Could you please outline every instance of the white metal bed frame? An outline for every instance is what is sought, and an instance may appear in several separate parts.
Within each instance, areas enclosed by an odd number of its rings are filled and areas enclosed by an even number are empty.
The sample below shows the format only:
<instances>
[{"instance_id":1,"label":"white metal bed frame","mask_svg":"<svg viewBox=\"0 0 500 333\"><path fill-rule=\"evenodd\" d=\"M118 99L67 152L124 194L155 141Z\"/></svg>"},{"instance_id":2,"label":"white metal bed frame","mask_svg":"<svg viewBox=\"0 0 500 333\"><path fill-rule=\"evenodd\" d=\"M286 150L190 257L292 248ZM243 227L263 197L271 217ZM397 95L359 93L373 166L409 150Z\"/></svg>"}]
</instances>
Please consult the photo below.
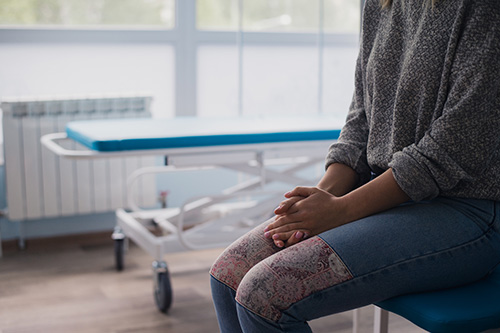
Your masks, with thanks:
<instances>
[{"instance_id":1,"label":"white metal bed frame","mask_svg":"<svg viewBox=\"0 0 500 333\"><path fill-rule=\"evenodd\" d=\"M322 162L332 140L284 142L180 148L155 149L103 152L91 150L70 150L62 147L59 141L68 140L66 133L54 133L42 136L41 141L44 146L59 156L74 159L92 159L133 156L168 156L168 165L138 169L129 175L127 183L128 210L119 208L116 212L116 226L112 236L115 242L115 256L117 270L123 269L124 254L128 237L153 257L155 301L160 311L165 312L169 309L172 299L172 292L167 265L163 257L167 254L180 251L206 249L226 246L251 228L271 217L273 209L283 198L283 190L269 190L264 187L272 182L286 183L288 190L297 185L312 185L317 181L316 177L309 178L296 174L300 171ZM169 173L190 170L206 170L215 168L227 169L250 175L252 178L224 190L219 194L193 198L184 203L181 207L149 210L140 208L133 200L134 185L140 177L149 174ZM151 231L149 226L152 223L162 231L160 235ZM280 165L279 171L272 166ZM236 198L247 198L236 202Z\"/></svg>"}]
</instances>

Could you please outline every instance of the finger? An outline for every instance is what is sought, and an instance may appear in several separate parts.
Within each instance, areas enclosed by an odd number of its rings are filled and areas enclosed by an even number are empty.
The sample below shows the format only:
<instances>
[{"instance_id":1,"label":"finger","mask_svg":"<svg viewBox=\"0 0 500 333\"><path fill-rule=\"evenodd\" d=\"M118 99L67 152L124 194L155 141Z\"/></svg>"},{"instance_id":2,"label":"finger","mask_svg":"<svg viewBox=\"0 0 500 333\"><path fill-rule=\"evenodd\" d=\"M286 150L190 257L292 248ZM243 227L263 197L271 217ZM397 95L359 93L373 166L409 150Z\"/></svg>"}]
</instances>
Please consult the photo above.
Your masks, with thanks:
<instances>
[{"instance_id":1,"label":"finger","mask_svg":"<svg viewBox=\"0 0 500 333\"><path fill-rule=\"evenodd\" d=\"M273 218L271 223L268 224L264 230L264 232L270 231L279 227L286 224L291 222L290 216L288 215L278 215Z\"/></svg>"},{"instance_id":2,"label":"finger","mask_svg":"<svg viewBox=\"0 0 500 333\"><path fill-rule=\"evenodd\" d=\"M264 231L264 235L265 237L270 239L273 238L274 240L275 235L279 234L283 234L294 230L290 225L286 225L286 224L282 226L273 227L268 230L265 229ZM283 239L280 235L279 239L285 240L288 238L283 237Z\"/></svg>"},{"instance_id":3,"label":"finger","mask_svg":"<svg viewBox=\"0 0 500 333\"><path fill-rule=\"evenodd\" d=\"M282 248L286 245L285 244L282 240L275 240L274 243L277 247Z\"/></svg>"},{"instance_id":4,"label":"finger","mask_svg":"<svg viewBox=\"0 0 500 333\"><path fill-rule=\"evenodd\" d=\"M294 222L275 229L269 231L264 234L266 238L275 239L286 241L290 239L291 237L295 237L300 240L309 235L309 232L303 229L303 223L299 222Z\"/></svg>"},{"instance_id":5,"label":"finger","mask_svg":"<svg viewBox=\"0 0 500 333\"><path fill-rule=\"evenodd\" d=\"M307 187L297 186L299 187L295 187L292 191L285 193L285 197L288 198L294 197L296 196L307 197L314 193L315 189L314 187Z\"/></svg>"},{"instance_id":6,"label":"finger","mask_svg":"<svg viewBox=\"0 0 500 333\"><path fill-rule=\"evenodd\" d=\"M273 234L271 238L275 241L281 240L282 241L287 241L291 238L293 238L293 237L296 232L295 230L291 231L280 233Z\"/></svg>"},{"instance_id":7,"label":"finger","mask_svg":"<svg viewBox=\"0 0 500 333\"><path fill-rule=\"evenodd\" d=\"M293 197L280 203L280 205L275 209L274 213L277 215L288 213L290 213L289 210L295 203L305 198L302 197Z\"/></svg>"},{"instance_id":8,"label":"finger","mask_svg":"<svg viewBox=\"0 0 500 333\"><path fill-rule=\"evenodd\" d=\"M285 243L285 247L291 246L296 244L308 238L309 236L308 232L307 232L300 230L293 233L292 237L289 238Z\"/></svg>"},{"instance_id":9,"label":"finger","mask_svg":"<svg viewBox=\"0 0 500 333\"><path fill-rule=\"evenodd\" d=\"M283 233L299 229L296 224L300 222L294 216L298 214L293 214L289 215L277 216L273 222L267 226L264 230L264 236L267 238L271 238L275 234L279 233Z\"/></svg>"},{"instance_id":10,"label":"finger","mask_svg":"<svg viewBox=\"0 0 500 333\"><path fill-rule=\"evenodd\" d=\"M294 244L299 241L301 240L297 238L296 237L297 231L293 231L289 232L277 234L274 234L272 238L276 246L281 247L289 246ZM300 232L300 237L302 237L304 233Z\"/></svg>"}]
</instances>

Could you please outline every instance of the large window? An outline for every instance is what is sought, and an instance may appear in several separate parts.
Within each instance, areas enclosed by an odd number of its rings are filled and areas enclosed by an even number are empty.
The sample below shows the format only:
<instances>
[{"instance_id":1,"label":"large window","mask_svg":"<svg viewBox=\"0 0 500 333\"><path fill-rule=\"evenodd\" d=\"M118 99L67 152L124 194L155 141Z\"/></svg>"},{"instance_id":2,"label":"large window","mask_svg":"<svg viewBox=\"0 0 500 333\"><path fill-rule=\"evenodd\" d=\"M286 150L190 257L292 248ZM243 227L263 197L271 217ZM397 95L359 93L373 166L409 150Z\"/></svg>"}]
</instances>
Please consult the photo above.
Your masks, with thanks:
<instances>
[{"instance_id":1,"label":"large window","mask_svg":"<svg viewBox=\"0 0 500 333\"><path fill-rule=\"evenodd\" d=\"M1 0L0 13L0 96L55 95L119 92L148 91L154 95L153 111L155 116L196 115L204 116L273 113L279 114L324 112L345 115L353 91L353 77L360 21L360 0L5 0Z\"/></svg>"},{"instance_id":2,"label":"large window","mask_svg":"<svg viewBox=\"0 0 500 333\"><path fill-rule=\"evenodd\" d=\"M197 111L198 115L274 113L280 114L326 112L345 115L352 95L354 62L357 52L357 39L360 23L360 0L197 0L196 27L202 41L197 47L197 82Z\"/></svg>"}]
</instances>

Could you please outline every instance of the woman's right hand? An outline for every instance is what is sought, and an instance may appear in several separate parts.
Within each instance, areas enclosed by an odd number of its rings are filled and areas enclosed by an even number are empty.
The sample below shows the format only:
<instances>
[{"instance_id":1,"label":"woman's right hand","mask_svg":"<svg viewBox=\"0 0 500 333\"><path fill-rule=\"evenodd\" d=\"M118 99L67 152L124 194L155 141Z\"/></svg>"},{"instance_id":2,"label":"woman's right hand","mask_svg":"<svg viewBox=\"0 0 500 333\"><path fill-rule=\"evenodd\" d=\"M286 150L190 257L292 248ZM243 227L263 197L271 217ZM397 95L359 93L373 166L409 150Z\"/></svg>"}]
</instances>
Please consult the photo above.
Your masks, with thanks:
<instances>
[{"instance_id":1,"label":"woman's right hand","mask_svg":"<svg viewBox=\"0 0 500 333\"><path fill-rule=\"evenodd\" d=\"M359 178L355 171L346 165L335 163L328 167L322 178L318 183L317 187L326 191L335 196L340 197L351 191L358 182ZM296 213L298 209L293 205L307 197L296 195L288 198L280 203L274 212L277 219L286 215ZM292 234L286 240L274 239L274 243L279 247L289 246L297 243L311 236L306 230L294 230Z\"/></svg>"},{"instance_id":2,"label":"woman's right hand","mask_svg":"<svg viewBox=\"0 0 500 333\"><path fill-rule=\"evenodd\" d=\"M285 194L285 197L292 200L286 202L285 207L281 208L285 213L279 215L267 226L264 236L273 239L276 245L279 247L292 245L304 239L304 235L313 236L325 231L343 224L349 222L348 210L346 208L345 203L343 198L339 198L326 191L316 187L296 187L295 189Z\"/></svg>"},{"instance_id":3,"label":"woman's right hand","mask_svg":"<svg viewBox=\"0 0 500 333\"><path fill-rule=\"evenodd\" d=\"M301 196L295 196L282 201L280 204L274 211L277 217L282 216L288 214L294 214L297 210L292 206L296 203L305 198ZM307 238L309 235L305 232L298 230L293 232L289 239L285 241L278 239L273 239L276 246L281 248L286 246L290 246L295 244ZM265 232L269 231L266 227Z\"/></svg>"}]
</instances>

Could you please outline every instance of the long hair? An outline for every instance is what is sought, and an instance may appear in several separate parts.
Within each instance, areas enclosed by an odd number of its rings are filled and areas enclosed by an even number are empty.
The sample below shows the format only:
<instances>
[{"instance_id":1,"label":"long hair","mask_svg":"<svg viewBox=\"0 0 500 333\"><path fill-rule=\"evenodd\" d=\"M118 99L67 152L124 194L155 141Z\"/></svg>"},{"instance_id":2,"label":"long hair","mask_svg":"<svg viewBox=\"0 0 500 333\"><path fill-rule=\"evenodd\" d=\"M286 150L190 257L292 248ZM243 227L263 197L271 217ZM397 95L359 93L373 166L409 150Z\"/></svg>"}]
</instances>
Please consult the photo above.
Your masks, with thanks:
<instances>
[{"instance_id":1,"label":"long hair","mask_svg":"<svg viewBox=\"0 0 500 333\"><path fill-rule=\"evenodd\" d=\"M389 7L392 3L393 0L380 0L383 9L384 8ZM437 0L424 0L429 3L434 7L434 5L439 1Z\"/></svg>"}]
</instances>

